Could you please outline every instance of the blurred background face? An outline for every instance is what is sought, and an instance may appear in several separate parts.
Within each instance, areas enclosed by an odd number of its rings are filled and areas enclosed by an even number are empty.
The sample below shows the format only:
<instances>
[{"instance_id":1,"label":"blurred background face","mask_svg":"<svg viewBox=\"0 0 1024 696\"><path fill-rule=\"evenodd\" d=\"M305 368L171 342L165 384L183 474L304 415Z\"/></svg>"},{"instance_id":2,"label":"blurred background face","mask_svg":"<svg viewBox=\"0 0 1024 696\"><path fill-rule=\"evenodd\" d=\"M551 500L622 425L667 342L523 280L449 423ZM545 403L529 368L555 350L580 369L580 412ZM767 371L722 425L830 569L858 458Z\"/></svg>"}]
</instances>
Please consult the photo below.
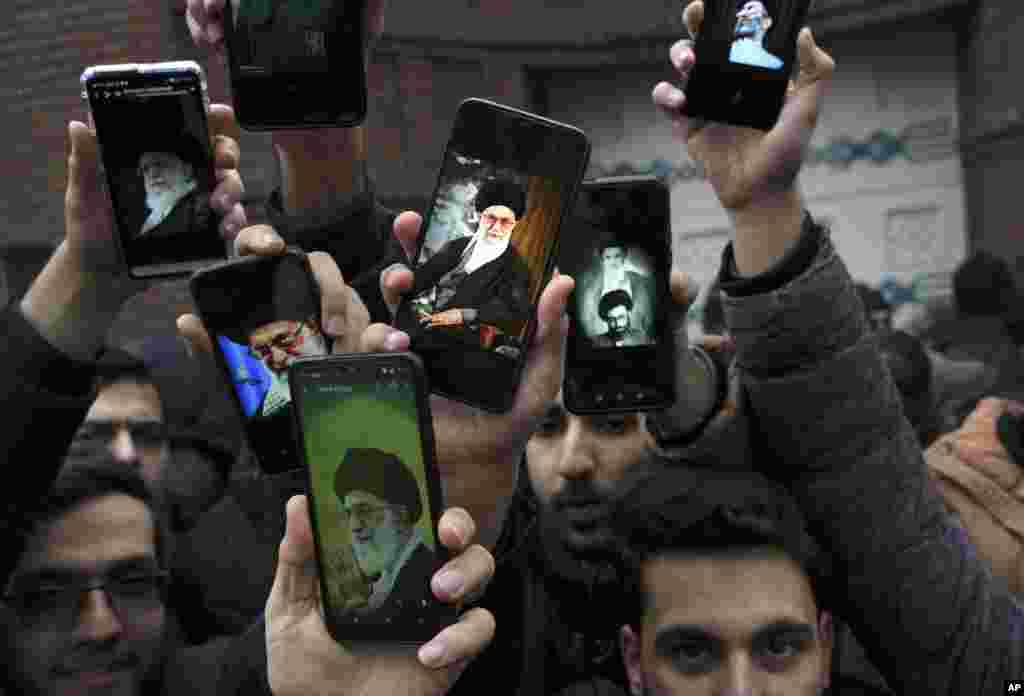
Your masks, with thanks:
<instances>
[{"instance_id":1,"label":"blurred background face","mask_svg":"<svg viewBox=\"0 0 1024 696\"><path fill-rule=\"evenodd\" d=\"M163 420L163 414L159 393L153 384L130 381L119 381L102 387L76 436L75 445L92 448L108 447L117 461L137 468L148 484L154 485L162 479L170 459L170 450Z\"/></svg>"},{"instance_id":2,"label":"blurred background face","mask_svg":"<svg viewBox=\"0 0 1024 696\"><path fill-rule=\"evenodd\" d=\"M645 449L654 443L638 414L621 414L602 416L575 416L565 410L560 397L550 405L543 421L527 444L527 467L533 492L546 511L561 518L566 537L563 541L570 551L584 551L606 542L610 492L630 467L642 459Z\"/></svg>"},{"instance_id":3,"label":"blurred background face","mask_svg":"<svg viewBox=\"0 0 1024 696\"><path fill-rule=\"evenodd\" d=\"M761 2L754 0L745 4L737 14L737 21L735 32L735 38L750 38L761 37L770 26L771 21L764 6Z\"/></svg>"},{"instance_id":4,"label":"blurred background face","mask_svg":"<svg viewBox=\"0 0 1024 696\"><path fill-rule=\"evenodd\" d=\"M313 326L312 322L304 322L289 320L280 320L261 326L250 334L250 348L274 374L282 375L288 366L299 357L327 355L327 351L322 334Z\"/></svg>"},{"instance_id":5,"label":"blurred background face","mask_svg":"<svg viewBox=\"0 0 1024 696\"><path fill-rule=\"evenodd\" d=\"M170 153L154 152L143 154L139 162L139 167L147 193L161 193L176 190L182 188L192 175L191 167L175 155Z\"/></svg>"},{"instance_id":6,"label":"blurred background face","mask_svg":"<svg viewBox=\"0 0 1024 696\"><path fill-rule=\"evenodd\" d=\"M119 599L105 590L91 590L65 605L42 595L25 603L29 608L17 622L14 660L33 695L74 696L97 694L108 696L140 696L142 680L160 658L163 637L164 609L158 593ZM33 536L12 578L14 591L47 589L96 578L128 580L139 577L156 568L155 528L151 514L143 502L125 495L108 495L82 503Z\"/></svg>"},{"instance_id":7,"label":"blurred background face","mask_svg":"<svg viewBox=\"0 0 1024 696\"><path fill-rule=\"evenodd\" d=\"M491 205L480 214L480 228L485 231L487 239L497 241L508 239L517 221L515 213L509 208L503 205Z\"/></svg>"},{"instance_id":8,"label":"blurred background face","mask_svg":"<svg viewBox=\"0 0 1024 696\"><path fill-rule=\"evenodd\" d=\"M827 686L831 655L831 632L826 615L820 618L809 582L800 566L782 554L729 557L660 556L645 563L642 578L647 607L639 637L624 628L623 651L632 684L642 684L642 693L648 696L774 696L818 696Z\"/></svg>"},{"instance_id":9,"label":"blurred background face","mask_svg":"<svg viewBox=\"0 0 1024 696\"><path fill-rule=\"evenodd\" d=\"M368 578L375 579L392 566L408 538L411 529L402 520L399 508L370 493L363 491L353 491L345 496L343 507L348 517L353 554L364 575Z\"/></svg>"}]
</instances>

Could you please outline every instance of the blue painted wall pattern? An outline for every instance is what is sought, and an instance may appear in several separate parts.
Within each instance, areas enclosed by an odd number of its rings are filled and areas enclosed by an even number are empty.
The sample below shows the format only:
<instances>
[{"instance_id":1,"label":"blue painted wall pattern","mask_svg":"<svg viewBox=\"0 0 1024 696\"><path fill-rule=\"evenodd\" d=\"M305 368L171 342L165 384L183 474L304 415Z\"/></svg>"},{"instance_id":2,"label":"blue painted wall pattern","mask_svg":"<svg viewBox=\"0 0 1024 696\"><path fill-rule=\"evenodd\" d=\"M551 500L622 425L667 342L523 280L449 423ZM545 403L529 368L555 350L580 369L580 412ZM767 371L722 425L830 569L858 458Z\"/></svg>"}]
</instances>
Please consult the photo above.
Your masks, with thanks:
<instances>
[{"instance_id":1,"label":"blue painted wall pattern","mask_svg":"<svg viewBox=\"0 0 1024 696\"><path fill-rule=\"evenodd\" d=\"M844 135L831 138L827 143L817 146L812 145L806 166L826 165L835 170L845 170L862 161L878 166L888 165L899 159L918 164L952 158L958 154L958 140L952 117L941 117L911 123L898 132L882 129L860 139ZM653 175L672 183L705 178L701 164L690 160L675 163L660 158L648 161L605 164L595 162L592 166L591 176Z\"/></svg>"}]
</instances>

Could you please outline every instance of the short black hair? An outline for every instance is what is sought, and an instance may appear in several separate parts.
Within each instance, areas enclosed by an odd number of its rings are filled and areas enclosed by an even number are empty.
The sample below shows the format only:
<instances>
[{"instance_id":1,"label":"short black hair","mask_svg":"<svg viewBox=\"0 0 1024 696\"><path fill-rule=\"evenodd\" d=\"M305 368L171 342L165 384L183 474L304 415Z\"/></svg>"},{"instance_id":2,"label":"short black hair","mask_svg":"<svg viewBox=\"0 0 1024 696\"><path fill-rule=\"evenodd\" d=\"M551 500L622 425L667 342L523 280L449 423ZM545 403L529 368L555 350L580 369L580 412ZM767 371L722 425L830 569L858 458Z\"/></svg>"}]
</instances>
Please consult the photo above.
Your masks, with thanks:
<instances>
[{"instance_id":1,"label":"short black hair","mask_svg":"<svg viewBox=\"0 0 1024 696\"><path fill-rule=\"evenodd\" d=\"M600 299L598 307L598 314L603 320L607 321L608 315L613 308L621 305L625 306L628 311L631 311L633 307L633 301L629 294L623 290L617 289L605 293Z\"/></svg>"},{"instance_id":2,"label":"short black hair","mask_svg":"<svg viewBox=\"0 0 1024 696\"><path fill-rule=\"evenodd\" d=\"M160 567L166 569L171 559L171 547L166 507L161 496L150 487L132 465L117 461L108 451L73 456L66 459L60 474L45 497L39 501L28 517L24 528L32 535L83 503L110 495L125 495L136 499L145 504L153 517L157 561Z\"/></svg>"},{"instance_id":3,"label":"short black hair","mask_svg":"<svg viewBox=\"0 0 1024 696\"><path fill-rule=\"evenodd\" d=\"M1008 265L1004 260L986 251L978 251L973 254L958 267L954 274L953 281L954 298L957 310L960 314L987 316L1006 314L1013 306L1016 292L1013 274Z\"/></svg>"},{"instance_id":4,"label":"short black hair","mask_svg":"<svg viewBox=\"0 0 1024 696\"><path fill-rule=\"evenodd\" d=\"M153 374L143 360L128 351L115 347L107 347L102 352L96 364L96 375L95 386L98 390L115 383L127 381L154 386L159 393L159 386Z\"/></svg>"},{"instance_id":5,"label":"short black hair","mask_svg":"<svg viewBox=\"0 0 1024 696\"><path fill-rule=\"evenodd\" d=\"M515 213L517 219L521 218L526 209L526 195L524 189L512 179L504 178L494 178L482 183L474 199L474 206L477 212L481 213L489 207L496 205L505 205Z\"/></svg>"},{"instance_id":6,"label":"short black hair","mask_svg":"<svg viewBox=\"0 0 1024 696\"><path fill-rule=\"evenodd\" d=\"M659 556L685 554L713 557L722 556L758 557L781 552L799 565L808 577L820 609L828 604L825 580L830 576L828 560L807 534L802 516L791 496L777 484L754 472L699 469L650 451L644 464L636 469L640 473L623 484L611 519L617 547L615 557L625 583L622 621L639 630L647 606L642 583L643 563Z\"/></svg>"}]
</instances>

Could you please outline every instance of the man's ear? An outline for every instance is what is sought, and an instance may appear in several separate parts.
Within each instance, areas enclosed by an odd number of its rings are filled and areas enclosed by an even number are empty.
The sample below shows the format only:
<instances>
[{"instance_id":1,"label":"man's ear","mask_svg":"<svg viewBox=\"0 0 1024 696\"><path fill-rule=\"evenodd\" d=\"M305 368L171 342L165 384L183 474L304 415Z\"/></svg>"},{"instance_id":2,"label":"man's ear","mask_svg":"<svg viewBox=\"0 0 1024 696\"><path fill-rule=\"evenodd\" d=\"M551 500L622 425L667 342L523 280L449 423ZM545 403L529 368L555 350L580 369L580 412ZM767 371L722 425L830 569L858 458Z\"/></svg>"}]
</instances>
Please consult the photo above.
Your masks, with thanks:
<instances>
[{"instance_id":1,"label":"man's ear","mask_svg":"<svg viewBox=\"0 0 1024 696\"><path fill-rule=\"evenodd\" d=\"M831 613L825 610L820 610L818 620L818 629L819 639L822 650L822 660L820 678L820 689L822 693L829 688L832 665L832 657L834 645L834 627Z\"/></svg>"},{"instance_id":2,"label":"man's ear","mask_svg":"<svg viewBox=\"0 0 1024 696\"><path fill-rule=\"evenodd\" d=\"M641 696L644 687L641 657L641 635L628 625L623 625L620 630L620 651L626 671L629 684L630 692L633 696Z\"/></svg>"}]
</instances>

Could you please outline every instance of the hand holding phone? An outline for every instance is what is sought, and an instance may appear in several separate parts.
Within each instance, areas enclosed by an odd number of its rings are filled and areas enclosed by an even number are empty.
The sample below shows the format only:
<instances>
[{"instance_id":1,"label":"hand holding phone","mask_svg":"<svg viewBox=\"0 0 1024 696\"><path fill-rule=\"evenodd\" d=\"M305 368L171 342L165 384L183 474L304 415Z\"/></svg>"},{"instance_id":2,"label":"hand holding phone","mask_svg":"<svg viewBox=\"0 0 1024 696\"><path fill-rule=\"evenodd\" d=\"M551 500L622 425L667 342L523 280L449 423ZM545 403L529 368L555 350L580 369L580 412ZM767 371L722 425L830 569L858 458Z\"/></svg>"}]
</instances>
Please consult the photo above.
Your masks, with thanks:
<instances>
[{"instance_id":1,"label":"hand holding phone","mask_svg":"<svg viewBox=\"0 0 1024 696\"><path fill-rule=\"evenodd\" d=\"M783 106L796 52L797 36L804 24L811 0L704 0L703 19L695 46L697 61L686 87L687 97L684 112L689 116L768 131L774 126Z\"/></svg>"},{"instance_id":2,"label":"hand holding phone","mask_svg":"<svg viewBox=\"0 0 1024 696\"><path fill-rule=\"evenodd\" d=\"M337 641L356 639L415 642L427 639L455 619L451 611L435 600L429 580L448 557L435 534L441 511L441 485L435 462L433 428L425 379L418 359L410 353L391 354L356 354L297 362L292 369L290 383L295 404L294 417L301 455L309 473L312 524L316 544L327 627Z\"/></svg>"},{"instance_id":3,"label":"hand holding phone","mask_svg":"<svg viewBox=\"0 0 1024 696\"><path fill-rule=\"evenodd\" d=\"M362 694L371 692L371 685L400 684L402 696L425 696L449 689L469 664L490 643L495 631L495 617L484 608L471 609L414 653L403 646L363 645L350 640L340 645L332 639L324 620L323 594L318 591L321 582L310 514L310 500L305 496L297 496L288 502L286 534L280 548L276 577L266 607L267 647L267 679L275 696L295 696L331 692ZM453 558L433 579L436 599L454 606L480 593L493 574L494 560L475 540L473 519L462 510L448 509L437 526L437 537ZM444 591L439 577L453 571L464 582L457 592Z\"/></svg>"},{"instance_id":4,"label":"hand holding phone","mask_svg":"<svg viewBox=\"0 0 1024 696\"><path fill-rule=\"evenodd\" d=\"M533 311L553 268L560 227L569 210L589 155L589 143L579 129L484 100L468 99L460 105L416 254L413 285L397 309L395 325L410 335L412 347L423 358L432 389L440 394L492 412L507 411L512 406L535 325Z\"/></svg>"}]
</instances>

